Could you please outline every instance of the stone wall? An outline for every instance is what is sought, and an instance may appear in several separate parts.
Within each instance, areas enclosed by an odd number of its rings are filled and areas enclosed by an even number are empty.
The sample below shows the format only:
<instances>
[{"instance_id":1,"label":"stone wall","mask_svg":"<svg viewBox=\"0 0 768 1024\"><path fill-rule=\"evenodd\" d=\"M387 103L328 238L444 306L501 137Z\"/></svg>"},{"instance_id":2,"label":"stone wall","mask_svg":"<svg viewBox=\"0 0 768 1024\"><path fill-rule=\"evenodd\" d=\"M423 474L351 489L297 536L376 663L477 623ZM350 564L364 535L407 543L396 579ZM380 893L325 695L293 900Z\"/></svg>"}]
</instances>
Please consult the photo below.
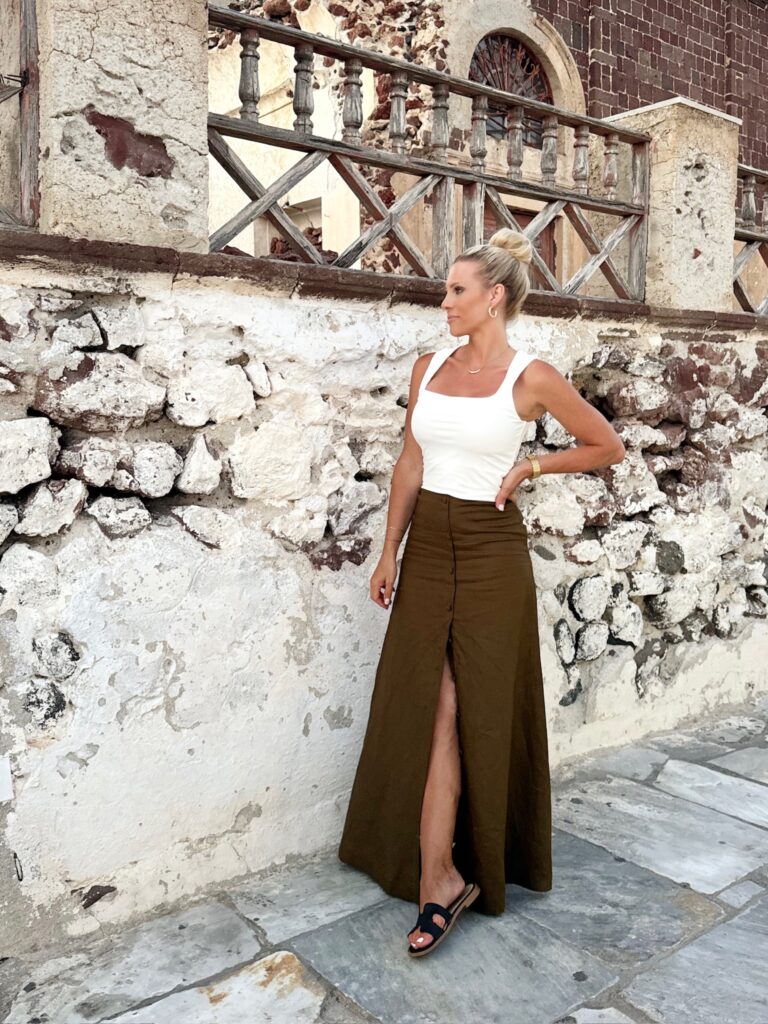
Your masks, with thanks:
<instances>
[{"instance_id":1,"label":"stone wall","mask_svg":"<svg viewBox=\"0 0 768 1024\"><path fill-rule=\"evenodd\" d=\"M416 356L449 342L438 308L366 298L359 281L337 298L243 280L28 258L4 268L0 302L0 824L0 949L27 947L52 934L89 932L222 880L337 842L362 737L387 614L369 601L368 584L383 538L391 470L400 451L410 372ZM645 321L525 315L510 341L556 365L614 424L628 449L624 462L594 473L546 476L519 490L535 570L553 766L566 755L623 742L766 689L766 562L768 329L717 332ZM547 415L530 430L522 451L547 452L575 442Z\"/></svg>"}]
</instances>

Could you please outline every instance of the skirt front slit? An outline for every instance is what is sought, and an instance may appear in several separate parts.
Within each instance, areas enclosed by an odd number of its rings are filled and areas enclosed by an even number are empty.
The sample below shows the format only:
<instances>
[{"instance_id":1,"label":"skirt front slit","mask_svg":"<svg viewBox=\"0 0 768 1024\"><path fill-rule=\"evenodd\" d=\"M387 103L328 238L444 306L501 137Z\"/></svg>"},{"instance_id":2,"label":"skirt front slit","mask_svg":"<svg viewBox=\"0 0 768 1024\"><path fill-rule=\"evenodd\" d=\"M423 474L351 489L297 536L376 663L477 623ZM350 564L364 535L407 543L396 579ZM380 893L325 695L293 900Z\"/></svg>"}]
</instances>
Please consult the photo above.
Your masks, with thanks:
<instances>
[{"instance_id":1,"label":"skirt front slit","mask_svg":"<svg viewBox=\"0 0 768 1024\"><path fill-rule=\"evenodd\" d=\"M338 852L339 859L369 874L390 895L419 903L420 821L444 661L448 656L456 686L461 785L454 837L453 860L466 881L477 882L482 891L473 905L480 913L501 914L505 907L505 884L514 883L539 892L551 889L551 804L546 719L540 659L535 587L524 522L518 507L509 500L502 512L491 502L460 498L421 488L414 508L374 682L367 723Z\"/></svg>"}]
</instances>

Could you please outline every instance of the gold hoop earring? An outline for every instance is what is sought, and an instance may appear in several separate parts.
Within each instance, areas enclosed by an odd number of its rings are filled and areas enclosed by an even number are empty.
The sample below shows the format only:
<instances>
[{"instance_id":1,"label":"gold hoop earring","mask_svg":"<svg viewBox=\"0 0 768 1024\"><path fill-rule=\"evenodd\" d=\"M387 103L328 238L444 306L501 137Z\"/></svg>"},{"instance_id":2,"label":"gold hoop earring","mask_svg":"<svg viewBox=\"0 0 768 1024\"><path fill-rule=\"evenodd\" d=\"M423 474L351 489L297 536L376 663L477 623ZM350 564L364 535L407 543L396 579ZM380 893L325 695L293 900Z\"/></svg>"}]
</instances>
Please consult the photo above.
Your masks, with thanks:
<instances>
[{"instance_id":1,"label":"gold hoop earring","mask_svg":"<svg viewBox=\"0 0 768 1024\"><path fill-rule=\"evenodd\" d=\"M488 313L491 318L496 318L498 315L498 310L490 306L489 305Z\"/></svg>"}]
</instances>

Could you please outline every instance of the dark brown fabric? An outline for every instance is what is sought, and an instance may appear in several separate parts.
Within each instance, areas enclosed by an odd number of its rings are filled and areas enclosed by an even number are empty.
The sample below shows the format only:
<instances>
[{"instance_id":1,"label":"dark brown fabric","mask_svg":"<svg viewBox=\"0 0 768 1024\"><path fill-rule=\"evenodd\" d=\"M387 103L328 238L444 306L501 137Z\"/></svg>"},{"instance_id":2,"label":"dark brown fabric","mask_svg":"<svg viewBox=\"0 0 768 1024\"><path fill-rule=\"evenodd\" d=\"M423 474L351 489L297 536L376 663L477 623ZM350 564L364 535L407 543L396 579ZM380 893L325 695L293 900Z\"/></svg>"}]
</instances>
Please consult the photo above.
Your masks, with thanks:
<instances>
[{"instance_id":1,"label":"dark brown fabric","mask_svg":"<svg viewBox=\"0 0 768 1024\"><path fill-rule=\"evenodd\" d=\"M462 785L456 821L454 861L465 880L478 883L482 892L473 905L478 912L496 915L505 910L505 882L542 892L552 888L551 841L551 802L547 731L539 646L535 585L523 516L512 500L500 512L492 502L459 498L423 489L419 491L405 546L371 698L368 721L338 852L339 859L369 874L390 895L418 903L420 864L419 833L422 802L445 652L450 651L456 684Z\"/></svg>"}]
</instances>

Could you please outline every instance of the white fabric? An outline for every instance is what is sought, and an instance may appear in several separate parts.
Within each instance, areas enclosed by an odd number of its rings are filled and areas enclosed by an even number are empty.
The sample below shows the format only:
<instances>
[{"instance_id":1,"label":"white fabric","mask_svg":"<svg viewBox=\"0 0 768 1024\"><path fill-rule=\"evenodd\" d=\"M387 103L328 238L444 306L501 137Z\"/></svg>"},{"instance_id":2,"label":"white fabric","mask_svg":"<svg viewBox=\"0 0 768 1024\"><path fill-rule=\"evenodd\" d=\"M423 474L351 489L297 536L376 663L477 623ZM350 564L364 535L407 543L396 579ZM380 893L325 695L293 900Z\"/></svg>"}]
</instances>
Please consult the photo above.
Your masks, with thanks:
<instances>
[{"instance_id":1,"label":"white fabric","mask_svg":"<svg viewBox=\"0 0 768 1024\"><path fill-rule=\"evenodd\" d=\"M426 386L442 364L457 349L446 347L434 353L422 380L411 421L412 432L423 453L423 488L467 499L494 501L502 481L515 462L528 422L518 416L512 394L514 382L525 367L536 357L522 350L517 351L498 390L491 395L483 397L451 396L428 390Z\"/></svg>"}]
</instances>

